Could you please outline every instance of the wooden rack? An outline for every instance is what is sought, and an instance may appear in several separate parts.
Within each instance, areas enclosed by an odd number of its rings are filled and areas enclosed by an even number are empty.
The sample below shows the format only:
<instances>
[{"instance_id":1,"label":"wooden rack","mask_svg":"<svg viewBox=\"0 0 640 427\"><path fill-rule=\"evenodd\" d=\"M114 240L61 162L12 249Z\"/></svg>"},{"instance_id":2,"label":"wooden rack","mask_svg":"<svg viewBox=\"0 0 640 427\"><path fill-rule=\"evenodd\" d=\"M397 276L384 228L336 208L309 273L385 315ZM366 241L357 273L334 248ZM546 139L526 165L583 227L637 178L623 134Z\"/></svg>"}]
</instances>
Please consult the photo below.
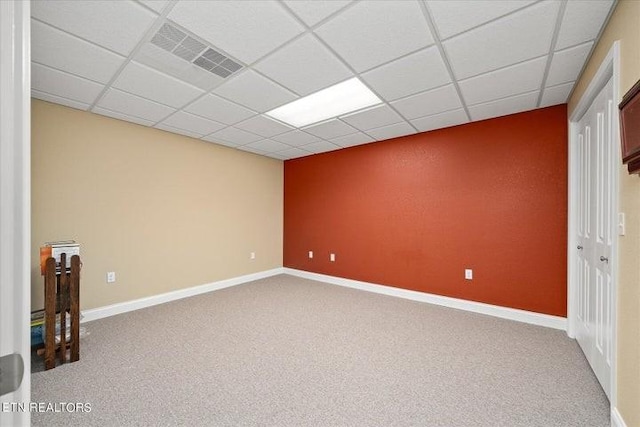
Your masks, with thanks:
<instances>
[{"instance_id":1,"label":"wooden rack","mask_svg":"<svg viewBox=\"0 0 640 427\"><path fill-rule=\"evenodd\" d=\"M45 370L56 368L56 351L58 354L60 363L64 364L67 360L67 349L70 349L69 362L79 361L79 313L79 289L80 267L80 258L77 254L71 257L70 270L66 268L66 254L62 253L60 259L60 272L56 272L56 263L53 257L47 258L45 266L45 323L46 327L44 345ZM70 339L67 343L66 330L66 312L70 314ZM56 321L59 314L60 322L59 342L57 345L55 336L56 328Z\"/></svg>"}]
</instances>

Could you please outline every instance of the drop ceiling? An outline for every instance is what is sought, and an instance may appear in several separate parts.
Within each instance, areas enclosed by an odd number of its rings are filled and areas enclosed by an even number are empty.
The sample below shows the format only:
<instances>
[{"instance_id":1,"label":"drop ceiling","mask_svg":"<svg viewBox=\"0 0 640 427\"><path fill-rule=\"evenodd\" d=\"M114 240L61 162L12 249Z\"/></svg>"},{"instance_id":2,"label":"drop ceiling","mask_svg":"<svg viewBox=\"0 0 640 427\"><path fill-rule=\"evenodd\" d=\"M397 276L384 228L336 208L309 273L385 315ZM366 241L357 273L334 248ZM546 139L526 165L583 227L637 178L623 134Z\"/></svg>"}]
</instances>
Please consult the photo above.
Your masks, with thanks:
<instances>
[{"instance_id":1,"label":"drop ceiling","mask_svg":"<svg viewBox=\"0 0 640 427\"><path fill-rule=\"evenodd\" d=\"M614 5L614 0L526 0L302 1L189 1L185 0L51 1L32 1L32 95L36 98L282 160L300 157L529 110L565 103ZM272 109L356 76L383 101L380 105L299 129L269 118L263 114Z\"/></svg>"}]
</instances>

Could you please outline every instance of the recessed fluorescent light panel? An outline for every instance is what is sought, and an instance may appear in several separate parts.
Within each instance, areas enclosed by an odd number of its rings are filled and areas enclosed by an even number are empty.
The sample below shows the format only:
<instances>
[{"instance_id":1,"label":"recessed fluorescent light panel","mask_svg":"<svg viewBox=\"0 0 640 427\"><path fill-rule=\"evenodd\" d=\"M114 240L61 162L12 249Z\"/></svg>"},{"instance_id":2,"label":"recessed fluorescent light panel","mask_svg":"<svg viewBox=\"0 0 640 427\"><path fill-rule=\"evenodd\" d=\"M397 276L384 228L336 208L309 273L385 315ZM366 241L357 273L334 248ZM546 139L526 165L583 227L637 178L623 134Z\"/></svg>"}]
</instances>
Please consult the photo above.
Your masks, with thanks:
<instances>
[{"instance_id":1,"label":"recessed fluorescent light panel","mask_svg":"<svg viewBox=\"0 0 640 427\"><path fill-rule=\"evenodd\" d=\"M296 127L300 127L315 123L378 104L383 102L357 78L353 78L299 99L270 111L264 114Z\"/></svg>"}]
</instances>

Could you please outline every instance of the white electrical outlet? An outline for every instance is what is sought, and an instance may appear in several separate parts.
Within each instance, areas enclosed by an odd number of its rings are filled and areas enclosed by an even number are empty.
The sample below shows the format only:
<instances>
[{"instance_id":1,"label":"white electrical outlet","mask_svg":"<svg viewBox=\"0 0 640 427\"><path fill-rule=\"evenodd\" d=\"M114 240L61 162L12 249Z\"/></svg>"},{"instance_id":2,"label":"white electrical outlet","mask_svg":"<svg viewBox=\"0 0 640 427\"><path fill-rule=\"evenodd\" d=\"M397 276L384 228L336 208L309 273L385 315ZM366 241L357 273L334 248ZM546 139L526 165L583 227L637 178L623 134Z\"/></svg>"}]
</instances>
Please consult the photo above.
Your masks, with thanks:
<instances>
[{"instance_id":1,"label":"white electrical outlet","mask_svg":"<svg viewBox=\"0 0 640 427\"><path fill-rule=\"evenodd\" d=\"M108 272L106 278L107 283L114 283L116 280L116 273L114 272Z\"/></svg>"},{"instance_id":2,"label":"white electrical outlet","mask_svg":"<svg viewBox=\"0 0 640 427\"><path fill-rule=\"evenodd\" d=\"M331 253L330 256L330 260L331 262L335 262L336 258L336 255L333 253Z\"/></svg>"},{"instance_id":3,"label":"white electrical outlet","mask_svg":"<svg viewBox=\"0 0 640 427\"><path fill-rule=\"evenodd\" d=\"M313 258L313 251L309 251L308 254L308 258L311 259Z\"/></svg>"},{"instance_id":4,"label":"white electrical outlet","mask_svg":"<svg viewBox=\"0 0 640 427\"><path fill-rule=\"evenodd\" d=\"M472 280L473 278L473 270L471 269L465 269L465 279L468 280Z\"/></svg>"},{"instance_id":5,"label":"white electrical outlet","mask_svg":"<svg viewBox=\"0 0 640 427\"><path fill-rule=\"evenodd\" d=\"M250 255L250 259L252 259L252 260L256 258L256 256L255 252L251 252Z\"/></svg>"}]
</instances>

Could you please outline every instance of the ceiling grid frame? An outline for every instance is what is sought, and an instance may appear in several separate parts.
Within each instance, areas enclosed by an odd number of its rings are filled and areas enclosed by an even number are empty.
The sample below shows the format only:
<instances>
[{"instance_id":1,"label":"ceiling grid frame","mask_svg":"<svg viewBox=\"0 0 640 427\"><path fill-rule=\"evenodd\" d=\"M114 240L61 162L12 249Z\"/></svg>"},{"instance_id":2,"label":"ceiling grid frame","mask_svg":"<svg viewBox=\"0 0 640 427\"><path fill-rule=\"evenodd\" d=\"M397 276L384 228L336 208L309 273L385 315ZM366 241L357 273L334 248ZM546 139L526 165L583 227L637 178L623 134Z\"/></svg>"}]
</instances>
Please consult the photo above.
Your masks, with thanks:
<instances>
[{"instance_id":1,"label":"ceiling grid frame","mask_svg":"<svg viewBox=\"0 0 640 427\"><path fill-rule=\"evenodd\" d=\"M556 22L550 46L546 65L541 84L540 89L536 103L536 107L539 108L542 101L543 95L546 85L547 80L551 66L556 47L562 21L566 11L567 5L567 0L562 0L558 13L556 17Z\"/></svg>"},{"instance_id":2,"label":"ceiling grid frame","mask_svg":"<svg viewBox=\"0 0 640 427\"><path fill-rule=\"evenodd\" d=\"M284 53L285 48L301 40L304 36L318 44L351 73L351 78L356 77L366 85L382 102L370 108L384 108L389 114L397 114L399 123L389 117L384 118L380 111L369 116L358 117L359 127L366 130L355 129L356 133L352 133L351 138L345 138L346 135L333 138L342 141L351 146L351 144L360 145L359 140L369 138L371 143L385 138L395 138L406 133L411 128L414 133L420 132L421 129L430 130L444 126L452 126L456 124L445 124L445 122L451 122L453 116L460 117L463 110L467 121L475 121L470 110L471 106L465 98L465 89L458 82L506 69L546 57L540 87L536 90L521 92L512 89L503 92L508 94L488 101L475 102L473 106L487 105L487 108L479 114L482 115L493 109L497 111L494 114L509 114L507 105L516 106L521 98L529 96L528 100L534 92L538 92L535 100L535 105L521 109L525 107L521 102L518 107L522 112L532 108L540 108L544 100L545 106L560 102L565 92L573 93L575 81L559 83L546 87L550 74L558 75L550 69L558 42L561 29L566 32L568 28L572 35L571 42L575 44L564 46L563 50L570 49L591 42L591 49L585 54L588 57L593 53L594 40L598 39L618 0L604 1L598 7L582 7L582 11L577 18L570 19L565 30L563 16L566 14L568 3L575 0L559 0L550 45L546 53L533 57L527 55L526 59L520 59L523 56L511 55L511 57L502 55L506 60L517 59L519 61L503 65L506 61L493 61L502 66L473 74L473 75L465 75L465 79L456 79L456 70L444 43L492 23L502 20L539 4L548 2L543 0L528 3L521 6L514 2L514 6L507 7L496 6L483 16L492 18L482 22L472 18L465 21L473 26L458 26L446 23L451 22L452 16L455 18L456 6L450 4L440 6L438 19L443 19L442 21L437 21L430 8L430 0L413 0L414 6L401 8L396 12L390 10L391 16L395 17L395 20L385 19L385 6L371 7L361 5L372 0L359 0L325 8L324 6L316 7L302 5L300 8L297 4L290 7L284 0L277 0L269 2L272 3L270 13L272 12L286 21L283 22L295 22L291 28L298 28L299 33L294 35L297 31L289 34L294 36L286 40L280 36L281 44L272 42L264 44L265 47L273 47L265 53L265 49L253 49L255 60L249 64L240 61L245 69L230 76L228 80L211 81L211 82L198 80L197 73L183 74L180 68L174 68L173 71L165 71L170 69L161 68L163 63L145 60L146 57L140 51L148 44L151 36L165 23L178 26L193 34L202 41L207 41L213 48L227 54L230 47L239 46L236 43L218 45L214 40L209 40L193 30L187 20L187 27L174 22L168 17L175 6L183 0L169 0L166 4L151 5L139 0L129 0L127 3L140 5L150 17L137 20L150 26L142 33L138 31L138 34L143 34L130 52L135 39L129 38L127 44L117 44L120 43L118 40L126 40L115 38L115 43L110 39L104 39L105 30L109 31L107 26L104 23L107 22L97 17L98 30L93 31L85 29L88 28L86 25L91 25L92 19L87 20L85 27L78 27L69 24L65 20L61 20L64 12L68 15L67 19L72 19L74 8L68 4L62 6L64 9L59 13L54 8L41 9L38 17L32 16L33 19L45 25L63 32L66 35L103 50L103 55L107 58L106 53L114 54L123 61L108 81L105 79L110 76L103 73L101 77L90 68L84 68L76 64L66 67L62 62L49 61L44 53L40 57L34 58L33 63L42 66L42 73L38 88L43 91L34 90L34 97L49 100L50 102L59 102L73 108L80 108L94 113L108 115L122 120L128 120L143 125L149 126L150 121L153 127L160 129L162 126L171 132L176 127L168 124L167 119L177 114L188 114L187 118L207 120L201 123L197 121L192 122L195 129L206 129L206 123L210 123L212 127L218 124L220 128L206 135L195 136L198 132L184 128L184 132L204 141L215 142L215 134L228 129L233 141L220 141L222 144L285 160L288 156L299 157L302 152L312 154L319 151L322 146L340 148L338 141L334 141L332 139L319 138L306 130L321 123L313 124L299 128L287 126L288 129L266 138L236 125L252 118L264 117L264 110L256 111L253 107L247 107L244 102L239 102L232 91L227 94L216 93L216 89L237 76L250 71L261 80L248 80L248 82L255 82L256 88L269 88L271 85L284 91L283 93L291 93L295 100L304 96L301 92L313 89L313 84L304 89L304 85L296 85L295 74L289 74L290 77L287 77L287 74L274 74L266 69L274 78L258 70L260 62L282 51L283 52L278 58L288 60L291 65L291 59L298 52L305 52L298 49L290 49ZM378 58L385 60L366 67L357 67L350 62L353 60L355 64L366 64L359 59L363 55L349 53L348 49L345 57L331 46L340 42L340 37L325 41L316 30L343 14L358 6L357 14L354 12L348 14L349 17L362 24L361 31L374 31L365 21L358 20L359 14L372 14L366 15L378 20L379 23L391 22L391 27L401 31L402 27L396 24L401 17L413 12L422 18L410 21L413 23L403 36L400 32L398 41L381 46L387 51L378 56ZM134 104L130 106L126 103L127 97L118 104L100 105L108 92L113 89L116 89L113 85L120 77L127 66L133 62L149 68L149 77L153 77L158 74L158 83L163 81L160 75L176 81L177 84L168 86L166 90L159 88L163 96L152 96L154 93L149 91L153 86L143 85L141 91L135 89L136 93L133 93L125 87L133 90L135 88L130 84L135 84L135 79L125 84L124 89L118 86L117 90L136 98L131 98L131 103L139 98L142 101L151 102L168 109L172 111L155 122L149 120L149 115L144 114L145 117L140 117L136 111L140 112L141 115L143 110L135 110ZM440 98L447 93L458 95L460 106L452 109L452 107L438 112L429 112L427 115L409 118L393 105L397 102L450 86L454 88L441 92ZM216 120L216 114L222 114L220 106L225 106L222 103L218 105L218 110L212 114L203 115L188 110L190 107L210 95L231 103L229 107L233 105L255 114L238 122ZM441 60L444 66L444 70L440 71L443 80L445 75L448 75L450 82L426 89L428 84L418 84L419 70L424 67L440 67ZM54 88L51 84L56 81L55 74L49 74L51 72L64 73L60 75L68 75L64 85L81 84L82 81L102 86L94 88L100 91L95 98L84 96L78 89L73 89L74 86L63 86L61 90L53 90ZM568 75L584 69L584 63L580 64L579 60L552 66L562 75ZM196 92L187 91L190 95L178 97L179 102L172 102L173 105L168 105L161 100L169 100L166 95L173 91L180 90L181 85L189 85L199 90ZM398 85L396 89L393 88L393 83L385 83L384 79L393 79L394 72L403 73L402 76L407 78L403 82L411 82L411 79L416 79L412 92ZM255 135L256 138L260 138L257 142L263 142L257 146L265 149L260 151L258 148L246 147L247 145L255 144L251 143L239 143L245 140L241 136L236 139L233 136L234 130L245 132L246 135ZM68 54L72 54L77 49L80 49L80 44L70 39L62 39L60 46L51 45L53 49L71 49ZM336 21L338 23L327 28L343 29L344 32L340 33L347 37L349 34L356 34L349 29L349 21L345 21L346 17ZM411 37L419 37L423 30L425 32L425 38L429 34L434 41L415 49L416 43L412 42ZM341 118L362 113L368 111L366 108L339 116L324 122L336 122L348 127L350 125ZM520 68L522 75L525 76L529 73L530 77L522 77L530 80L542 69L542 64L538 68L526 71L526 66ZM372 81L372 84L367 83L362 77L365 73L380 69L376 76L377 81ZM417 103L410 114L414 115L424 109L424 112L436 111L437 108L424 108ZM592 26L583 28L591 28L591 31L579 29L580 19L589 19ZM547 39L552 34L549 20L539 22L545 22L543 33ZM440 38L439 26L444 22L448 27L447 38ZM502 21L504 23L496 27L503 34L511 21ZM433 104L437 98L421 97L420 102L430 103L437 106L439 104ZM523 18L516 22L524 22L531 28L531 19L541 19L540 17ZM404 60L412 55L419 55L425 62ZM278 144L269 144L272 137L274 142L279 139L278 136L291 133L289 136L283 138ZM190 121L181 121L177 119L170 122L177 123L187 128ZM515 101L498 106L489 105L514 98ZM126 56L113 49L123 50L122 46L128 46L126 51L130 53ZM94 99L90 105L75 98ZM48 22L48 16L43 11L52 11L52 23ZM432 56L427 54L420 55L421 52L435 49ZM145 75L141 71L130 75L140 78ZM318 88L325 80L318 78L315 84ZM279 99L277 91L273 93L272 102ZM124 13L127 8L117 8L115 13ZM362 40L367 49L373 48L365 39ZM385 97L372 84L378 85L380 89L385 91ZM298 46L315 47L315 44L306 43ZM555 92L550 92L545 100L545 93L550 89L556 89ZM243 16L243 9L235 8L236 12ZM434 118L417 124L413 123L428 118ZM273 61L270 69L278 71ZM481 71L472 67L466 67L470 71ZM540 43L537 44L536 53L540 53ZM198 9L196 3L193 10L196 14ZM398 56L394 56L395 51L403 53ZM215 11L215 8L205 8L204 10ZM259 82L270 85L260 87ZM392 2L387 3L389 8L393 8ZM268 120L280 123L278 120L270 118ZM215 108L216 104L204 104ZM305 143L314 139L319 139L312 143ZM255 53L264 53L262 56L256 56ZM351 50L358 45L351 44ZM237 55L229 55L231 58L237 58ZM574 70L575 67L581 66L580 70ZM265 32L265 37L273 33ZM246 96L240 99L251 100ZM180 102L183 98L186 102L183 104ZM598 28L596 39L593 38ZM509 76L508 71L505 71L505 76ZM107 13L108 16L114 16L112 13ZM82 9L86 16L86 8ZM528 82L526 89L531 87ZM270 40L277 40L277 36ZM106 84L96 80L98 78ZM66 93L67 87L71 91ZM200 113L207 112L200 109ZM529 21L523 21L522 19L529 19ZM66 52L60 50L62 55ZM419 29L424 25L424 30ZM393 47L399 47L394 51ZM278 149L277 151L265 151ZM419 15L418 10L423 13ZM518 31L514 28L511 31ZM101 53L98 50L96 55ZM454 113L459 111L457 116ZM336 48L340 48L339 43ZM70 94L71 97L64 96ZM463 13L464 9L459 10ZM184 86L185 91L188 87ZM161 108L158 111L163 112ZM382 124L382 123L391 123L391 124ZM330 132L325 134L329 136ZM310 22L309 26L306 22ZM492 80L484 80L488 82ZM509 80L515 82L517 80ZM226 28L233 29L227 26ZM99 59L103 58L96 56ZM403 111L408 111L404 108Z\"/></svg>"}]
</instances>

